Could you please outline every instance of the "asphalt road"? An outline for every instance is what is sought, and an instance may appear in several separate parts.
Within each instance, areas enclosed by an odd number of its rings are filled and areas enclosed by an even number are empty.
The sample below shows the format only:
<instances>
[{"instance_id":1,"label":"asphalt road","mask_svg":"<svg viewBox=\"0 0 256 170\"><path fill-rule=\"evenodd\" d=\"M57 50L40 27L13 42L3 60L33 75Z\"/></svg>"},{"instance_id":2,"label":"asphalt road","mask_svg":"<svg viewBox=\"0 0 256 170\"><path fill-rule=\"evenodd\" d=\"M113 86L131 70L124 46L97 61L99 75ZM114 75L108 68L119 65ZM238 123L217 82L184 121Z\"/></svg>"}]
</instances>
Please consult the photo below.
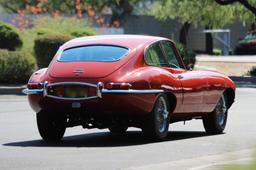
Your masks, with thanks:
<instances>
[{"instance_id":1,"label":"asphalt road","mask_svg":"<svg viewBox=\"0 0 256 170\"><path fill-rule=\"evenodd\" d=\"M75 169L98 170L133 169L196 169L208 169L215 165L236 161L249 161L251 158L251 152L256 145L256 89L240 88L237 92L236 102L229 111L229 117L225 133L221 135L207 136L200 120L195 120L188 122L183 126L183 122L170 125L170 132L167 141L154 143L144 140L140 130L135 128L130 128L127 135L120 137L111 135L107 130L86 130L78 127L67 129L63 142L59 144L46 144L41 140L36 127L35 115L30 108L25 96L12 96L0 95L0 169L27 169Z\"/></svg>"}]
</instances>

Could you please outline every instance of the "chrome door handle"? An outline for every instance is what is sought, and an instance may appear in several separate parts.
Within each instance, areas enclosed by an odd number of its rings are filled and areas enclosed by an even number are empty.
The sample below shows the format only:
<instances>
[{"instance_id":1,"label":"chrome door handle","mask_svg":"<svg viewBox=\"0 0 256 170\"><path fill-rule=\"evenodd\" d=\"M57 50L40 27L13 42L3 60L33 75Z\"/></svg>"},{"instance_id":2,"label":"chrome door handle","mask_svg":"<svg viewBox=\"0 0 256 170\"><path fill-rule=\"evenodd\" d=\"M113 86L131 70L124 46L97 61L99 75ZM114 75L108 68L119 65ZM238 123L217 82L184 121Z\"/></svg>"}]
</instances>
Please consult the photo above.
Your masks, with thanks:
<instances>
[{"instance_id":1,"label":"chrome door handle","mask_svg":"<svg viewBox=\"0 0 256 170\"><path fill-rule=\"evenodd\" d=\"M178 75L177 78L179 79L183 79L184 77L180 75Z\"/></svg>"}]
</instances>

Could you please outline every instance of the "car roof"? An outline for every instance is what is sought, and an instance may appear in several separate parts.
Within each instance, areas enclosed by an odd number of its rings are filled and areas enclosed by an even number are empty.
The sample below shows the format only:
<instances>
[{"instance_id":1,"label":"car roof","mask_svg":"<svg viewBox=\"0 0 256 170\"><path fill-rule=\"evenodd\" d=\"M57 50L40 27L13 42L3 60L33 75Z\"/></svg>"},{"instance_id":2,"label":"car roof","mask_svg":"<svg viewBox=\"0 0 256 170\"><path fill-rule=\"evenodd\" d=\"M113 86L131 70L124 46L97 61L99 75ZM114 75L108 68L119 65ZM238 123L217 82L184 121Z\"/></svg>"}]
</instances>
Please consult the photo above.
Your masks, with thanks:
<instances>
[{"instance_id":1,"label":"car roof","mask_svg":"<svg viewBox=\"0 0 256 170\"><path fill-rule=\"evenodd\" d=\"M126 47L130 49L132 49L136 48L140 46L144 46L152 43L153 42L161 40L169 40L166 38L154 36L140 35L133 35L121 34L119 35L103 35L89 36L77 38L71 40L65 43L62 47L64 49L71 48L73 47L86 45L99 44L114 45Z\"/></svg>"}]
</instances>

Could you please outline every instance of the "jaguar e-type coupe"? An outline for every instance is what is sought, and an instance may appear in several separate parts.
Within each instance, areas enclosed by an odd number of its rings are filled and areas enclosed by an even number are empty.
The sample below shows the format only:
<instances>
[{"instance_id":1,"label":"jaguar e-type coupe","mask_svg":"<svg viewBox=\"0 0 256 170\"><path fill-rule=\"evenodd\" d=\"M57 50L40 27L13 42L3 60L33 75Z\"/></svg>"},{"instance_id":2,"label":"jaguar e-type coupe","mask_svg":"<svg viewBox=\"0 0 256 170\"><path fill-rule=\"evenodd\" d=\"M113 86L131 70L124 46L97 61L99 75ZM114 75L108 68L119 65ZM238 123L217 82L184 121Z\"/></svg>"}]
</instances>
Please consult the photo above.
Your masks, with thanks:
<instances>
[{"instance_id":1,"label":"jaguar e-type coupe","mask_svg":"<svg viewBox=\"0 0 256 170\"><path fill-rule=\"evenodd\" d=\"M120 134L125 133L128 127L136 127L141 128L144 134L154 140L163 140L167 136L170 123L195 119L202 119L206 132L212 134L217 134L222 133L226 125L228 110L234 101L235 95L235 84L226 76L220 73L212 71L193 71L185 66L174 42L166 38L150 36L128 35L106 35L104 36L94 36L78 38L69 41L60 47L50 64L48 68L44 68L37 71L31 76L26 88L23 92L28 95L28 99L31 107L36 112L38 129L41 136L45 141L56 141L61 140L67 127L71 127L80 125L85 128L107 128L113 133Z\"/></svg>"}]
</instances>

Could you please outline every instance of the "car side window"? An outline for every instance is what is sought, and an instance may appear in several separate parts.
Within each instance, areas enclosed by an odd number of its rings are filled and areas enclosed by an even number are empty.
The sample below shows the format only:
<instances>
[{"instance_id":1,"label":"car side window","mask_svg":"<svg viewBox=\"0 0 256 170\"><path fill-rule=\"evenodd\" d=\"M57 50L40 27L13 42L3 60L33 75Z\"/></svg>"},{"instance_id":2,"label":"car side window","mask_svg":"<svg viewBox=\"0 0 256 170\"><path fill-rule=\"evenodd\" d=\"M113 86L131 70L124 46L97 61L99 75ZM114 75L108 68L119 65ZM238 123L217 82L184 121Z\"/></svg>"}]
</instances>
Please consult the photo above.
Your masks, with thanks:
<instances>
[{"instance_id":1,"label":"car side window","mask_svg":"<svg viewBox=\"0 0 256 170\"><path fill-rule=\"evenodd\" d=\"M161 49L159 42L158 42L156 43L155 43L148 47L145 53L145 61L148 65L159 66L168 66L168 64L165 59L164 55Z\"/></svg>"},{"instance_id":2,"label":"car side window","mask_svg":"<svg viewBox=\"0 0 256 170\"><path fill-rule=\"evenodd\" d=\"M174 49L172 48L174 48L171 42L166 41L162 41L164 42L161 42L162 47L164 51L166 54L167 59L169 66L169 67L176 68L181 68L181 67L178 60L177 61L177 56Z\"/></svg>"}]
</instances>

